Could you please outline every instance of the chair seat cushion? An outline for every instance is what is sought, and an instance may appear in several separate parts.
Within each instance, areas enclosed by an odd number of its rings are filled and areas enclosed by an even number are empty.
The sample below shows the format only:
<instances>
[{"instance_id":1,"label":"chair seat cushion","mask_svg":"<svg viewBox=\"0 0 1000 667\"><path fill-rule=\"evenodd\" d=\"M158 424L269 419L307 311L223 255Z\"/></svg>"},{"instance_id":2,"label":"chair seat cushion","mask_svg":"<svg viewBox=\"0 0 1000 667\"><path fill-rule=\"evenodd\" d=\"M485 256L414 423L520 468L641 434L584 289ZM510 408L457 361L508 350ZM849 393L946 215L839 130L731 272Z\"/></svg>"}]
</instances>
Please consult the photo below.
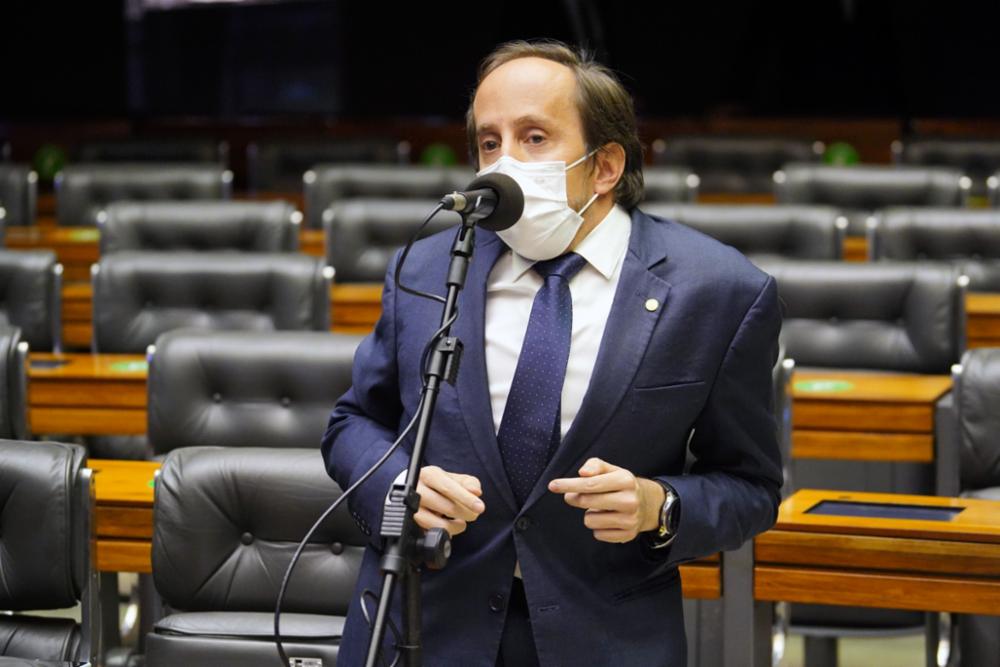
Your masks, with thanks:
<instances>
[{"instance_id":1,"label":"chair seat cushion","mask_svg":"<svg viewBox=\"0 0 1000 667\"><path fill-rule=\"evenodd\" d=\"M962 497L972 498L986 500L1000 501L1000 486L997 486L974 490L967 490L962 492Z\"/></svg>"},{"instance_id":2,"label":"chair seat cushion","mask_svg":"<svg viewBox=\"0 0 1000 667\"><path fill-rule=\"evenodd\" d=\"M187 667L216 667L220 665L239 665L243 667L273 667L278 662L273 630L273 614L261 612L190 612L171 615L158 622L147 638L146 651L146 667L174 667L181 664ZM281 616L282 638L287 655L291 658L311 658L321 660L322 667L335 667L345 619L343 617L288 613Z\"/></svg>"},{"instance_id":3,"label":"chair seat cushion","mask_svg":"<svg viewBox=\"0 0 1000 667\"><path fill-rule=\"evenodd\" d=\"M255 639L272 641L274 636L274 615L269 612L185 612L169 615L155 624L154 632L158 634ZM282 613L280 626L282 638L310 641L339 641L342 635L345 621L345 617L313 614Z\"/></svg>"},{"instance_id":4,"label":"chair seat cushion","mask_svg":"<svg viewBox=\"0 0 1000 667\"><path fill-rule=\"evenodd\" d=\"M80 642L80 632L77 623L71 619L17 615L5 616L0 614L0 656L46 661L59 661L76 660Z\"/></svg>"}]
</instances>

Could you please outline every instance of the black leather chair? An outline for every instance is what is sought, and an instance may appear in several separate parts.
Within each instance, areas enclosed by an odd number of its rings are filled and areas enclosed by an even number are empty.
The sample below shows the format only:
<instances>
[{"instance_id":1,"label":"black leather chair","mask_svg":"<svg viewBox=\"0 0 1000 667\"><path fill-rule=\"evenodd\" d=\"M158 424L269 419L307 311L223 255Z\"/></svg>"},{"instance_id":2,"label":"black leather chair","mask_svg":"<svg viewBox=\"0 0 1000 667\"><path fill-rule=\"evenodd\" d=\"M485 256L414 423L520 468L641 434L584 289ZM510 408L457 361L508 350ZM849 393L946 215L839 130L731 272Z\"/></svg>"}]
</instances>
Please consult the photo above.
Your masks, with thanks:
<instances>
[{"instance_id":1,"label":"black leather chair","mask_svg":"<svg viewBox=\"0 0 1000 667\"><path fill-rule=\"evenodd\" d=\"M27 402L27 361L29 345L21 339L20 329L0 324L0 389L0 439L22 440L29 437Z\"/></svg>"},{"instance_id":2,"label":"black leather chair","mask_svg":"<svg viewBox=\"0 0 1000 667\"><path fill-rule=\"evenodd\" d=\"M302 216L291 204L279 201L267 202L116 202L98 215L101 255L130 250L167 251L200 251L293 252L299 249L299 232Z\"/></svg>"},{"instance_id":3,"label":"black leather chair","mask_svg":"<svg viewBox=\"0 0 1000 667\"><path fill-rule=\"evenodd\" d=\"M295 546L322 512L341 494L338 488L328 477L318 449L220 448L187 447L169 453L156 482L152 562L155 585L172 612L157 622L146 640L146 667L216 667L220 665L273 666L278 663L273 630L275 600L282 577ZM335 665L346 612L353 593L366 539L343 506L317 531L303 552L282 606L281 629L289 658L319 658L326 667Z\"/></svg>"},{"instance_id":4,"label":"black leather chair","mask_svg":"<svg viewBox=\"0 0 1000 667\"><path fill-rule=\"evenodd\" d=\"M60 226L77 226L96 225L98 213L113 201L181 200L210 200L229 199L231 193L232 173L221 166L195 163L160 164L144 163L119 163L107 164L89 163L68 166L56 175L55 182L57 201L57 221Z\"/></svg>"},{"instance_id":5,"label":"black leather chair","mask_svg":"<svg viewBox=\"0 0 1000 667\"><path fill-rule=\"evenodd\" d=\"M407 164L410 158L410 142L384 138L353 138L349 139L315 138L311 139L294 139L250 143L247 147L247 163L249 187L252 192L264 191L299 192L302 188L303 174L317 165L341 163L362 164Z\"/></svg>"},{"instance_id":6,"label":"black leather chair","mask_svg":"<svg viewBox=\"0 0 1000 667\"><path fill-rule=\"evenodd\" d=\"M848 234L852 236L864 236L866 224L874 211L891 206L917 206L960 207L966 205L972 181L959 171L945 168L877 166L838 166L799 164L789 164L774 174L775 193L779 204L821 204L839 207L849 220Z\"/></svg>"},{"instance_id":7,"label":"black leather chair","mask_svg":"<svg viewBox=\"0 0 1000 667\"><path fill-rule=\"evenodd\" d=\"M338 282L381 282L394 252L405 245L437 203L436 199L432 200L355 199L335 203L323 213L327 263L336 268ZM461 224L460 214L450 211L440 211L427 226L425 236Z\"/></svg>"},{"instance_id":8,"label":"black leather chair","mask_svg":"<svg viewBox=\"0 0 1000 667\"><path fill-rule=\"evenodd\" d=\"M986 194L986 179L1000 169L1000 141L979 138L916 137L902 141L894 141L891 146L894 159L898 164L947 167L955 168L971 178L971 195L982 196Z\"/></svg>"},{"instance_id":9,"label":"black leather chair","mask_svg":"<svg viewBox=\"0 0 1000 667\"><path fill-rule=\"evenodd\" d=\"M94 347L97 352L142 353L164 331L180 328L269 331L282 330L329 330L329 291L334 271L313 257L283 253L256 253L251 258L232 253L122 252L103 257L93 268Z\"/></svg>"},{"instance_id":10,"label":"black leather chair","mask_svg":"<svg viewBox=\"0 0 1000 667\"><path fill-rule=\"evenodd\" d=\"M321 228L323 212L335 203L354 198L430 199L437 201L446 194L464 188L476 174L469 167L436 167L362 164L338 165L315 165L304 174L306 227L313 229Z\"/></svg>"},{"instance_id":11,"label":"black leather chair","mask_svg":"<svg viewBox=\"0 0 1000 667\"><path fill-rule=\"evenodd\" d=\"M5 210L4 225L9 226L27 226L35 224L37 204L37 185L38 177L36 172L26 165L0 164L0 208Z\"/></svg>"},{"instance_id":12,"label":"black leather chair","mask_svg":"<svg viewBox=\"0 0 1000 667\"><path fill-rule=\"evenodd\" d=\"M775 277L785 309L782 336L788 355L800 367L821 367L866 369L915 373L947 373L964 350L964 296L966 281L947 263L857 263L767 260L759 263L761 268Z\"/></svg>"},{"instance_id":13,"label":"black leather chair","mask_svg":"<svg viewBox=\"0 0 1000 667\"><path fill-rule=\"evenodd\" d=\"M772 257L821 260L839 260L842 256L843 239L848 221L834 208L818 206L715 205L649 203L640 207L646 213L675 221L694 228L735 248L753 259Z\"/></svg>"},{"instance_id":14,"label":"black leather chair","mask_svg":"<svg viewBox=\"0 0 1000 667\"><path fill-rule=\"evenodd\" d=\"M50 251L0 251L0 323L20 327L23 339L35 350L50 350L59 351L61 347L61 311L62 265L57 262L56 255Z\"/></svg>"},{"instance_id":15,"label":"black leather chair","mask_svg":"<svg viewBox=\"0 0 1000 667\"><path fill-rule=\"evenodd\" d=\"M966 281L947 263L874 263L812 262L788 260L763 262L758 265L775 277L785 310L781 336L789 357L794 359L797 367L820 367L918 373L948 373L964 349L964 297ZM941 432L937 433L934 465L910 463L837 459L793 459L791 468L794 487L934 495L945 481L954 455ZM923 613L813 605L791 605L791 629L806 636L806 664L834 665L837 636L890 634L924 631L927 619ZM942 410L951 397L945 397L937 407Z\"/></svg>"},{"instance_id":16,"label":"black leather chair","mask_svg":"<svg viewBox=\"0 0 1000 667\"><path fill-rule=\"evenodd\" d=\"M953 393L955 397L957 437L960 444L960 487L963 496L1000 501L1000 409L1000 348L984 348L967 351L955 371ZM1000 667L1000 616L978 616L964 615L957 619L961 665L980 667Z\"/></svg>"},{"instance_id":17,"label":"black leather chair","mask_svg":"<svg viewBox=\"0 0 1000 667\"><path fill-rule=\"evenodd\" d=\"M869 253L872 260L914 261L935 260L952 262L970 280L969 289L973 291L1000 291L1000 212L992 210L970 209L907 208L893 208L880 211L869 229Z\"/></svg>"},{"instance_id":18,"label":"black leather chair","mask_svg":"<svg viewBox=\"0 0 1000 667\"><path fill-rule=\"evenodd\" d=\"M149 139L122 139L87 142L79 147L76 152L76 162L87 163L127 163L142 162L165 163L210 163L224 165L228 165L229 147L227 142L207 140L176 138L151 138Z\"/></svg>"},{"instance_id":19,"label":"black leather chair","mask_svg":"<svg viewBox=\"0 0 1000 667\"><path fill-rule=\"evenodd\" d=\"M100 653L100 619L96 576L90 563L92 490L90 470L85 467L85 451L81 446L59 443L0 439L0 547L0 609L15 612L30 610L67 609L82 603L81 624L69 618L35 616L22 613L0 614L0 655L16 658L52 661L82 661L95 659Z\"/></svg>"},{"instance_id":20,"label":"black leather chair","mask_svg":"<svg viewBox=\"0 0 1000 667\"><path fill-rule=\"evenodd\" d=\"M229 332L180 330L162 334L151 351L148 384L148 437L157 456L187 446L263 447L318 447L328 419L331 405L351 387L353 356L362 336L316 332Z\"/></svg>"},{"instance_id":21,"label":"black leather chair","mask_svg":"<svg viewBox=\"0 0 1000 667\"><path fill-rule=\"evenodd\" d=\"M688 203L696 201L699 190L700 178L694 171L686 167L646 166L643 171L644 185L644 202L673 202Z\"/></svg>"},{"instance_id":22,"label":"black leather chair","mask_svg":"<svg viewBox=\"0 0 1000 667\"><path fill-rule=\"evenodd\" d=\"M817 162L826 148L823 142L780 137L725 135L691 135L656 140L653 144L653 164L683 166L691 168L701 178L701 190L712 193L766 193L772 191L772 174L786 164L792 162Z\"/></svg>"}]
</instances>

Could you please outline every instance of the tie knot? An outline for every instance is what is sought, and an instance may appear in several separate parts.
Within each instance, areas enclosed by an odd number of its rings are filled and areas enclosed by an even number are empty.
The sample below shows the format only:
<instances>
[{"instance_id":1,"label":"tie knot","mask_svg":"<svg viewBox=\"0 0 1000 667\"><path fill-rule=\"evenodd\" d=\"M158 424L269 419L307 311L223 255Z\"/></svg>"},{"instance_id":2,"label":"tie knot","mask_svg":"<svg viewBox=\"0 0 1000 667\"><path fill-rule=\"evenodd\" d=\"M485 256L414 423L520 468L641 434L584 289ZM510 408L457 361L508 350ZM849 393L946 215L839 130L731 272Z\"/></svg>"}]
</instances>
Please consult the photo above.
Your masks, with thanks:
<instances>
[{"instance_id":1,"label":"tie knot","mask_svg":"<svg viewBox=\"0 0 1000 667\"><path fill-rule=\"evenodd\" d=\"M548 260L536 262L532 267L543 279L554 275L559 276L568 281L585 266L586 260L581 255L570 252Z\"/></svg>"}]
</instances>

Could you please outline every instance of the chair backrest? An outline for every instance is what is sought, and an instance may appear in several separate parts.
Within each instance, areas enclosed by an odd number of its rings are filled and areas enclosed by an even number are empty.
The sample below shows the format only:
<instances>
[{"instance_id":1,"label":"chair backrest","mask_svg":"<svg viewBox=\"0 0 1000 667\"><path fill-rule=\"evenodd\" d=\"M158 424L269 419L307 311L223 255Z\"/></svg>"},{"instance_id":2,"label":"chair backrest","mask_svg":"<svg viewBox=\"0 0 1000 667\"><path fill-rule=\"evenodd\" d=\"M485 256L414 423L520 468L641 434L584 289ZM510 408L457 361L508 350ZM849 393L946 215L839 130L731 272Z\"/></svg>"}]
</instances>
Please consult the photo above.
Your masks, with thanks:
<instances>
[{"instance_id":1,"label":"chair backrest","mask_svg":"<svg viewBox=\"0 0 1000 667\"><path fill-rule=\"evenodd\" d=\"M966 138L928 137L918 137L892 143L892 152L897 162L902 164L932 166L940 166L956 168L972 179L972 194L980 196L986 193L986 179L1000 168L1000 140Z\"/></svg>"},{"instance_id":2,"label":"chair backrest","mask_svg":"<svg viewBox=\"0 0 1000 667\"><path fill-rule=\"evenodd\" d=\"M182 163L173 164L131 163L100 163L70 165L57 174L55 181L57 197L57 219L60 226L96 225L99 213L109 204L116 201L178 200L209 200L228 199L231 193L232 173L221 166L208 164Z\"/></svg>"},{"instance_id":3,"label":"chair backrest","mask_svg":"<svg viewBox=\"0 0 1000 667\"><path fill-rule=\"evenodd\" d=\"M334 165L323 164L312 167L303 176L305 191L305 214L307 228L321 228L323 212L334 203L355 198L432 199L436 201L446 194L464 188L474 177L474 171L468 167L438 167L364 164Z\"/></svg>"},{"instance_id":4,"label":"chair backrest","mask_svg":"<svg viewBox=\"0 0 1000 667\"><path fill-rule=\"evenodd\" d=\"M20 330L16 327L0 325L0 388L3 392L0 396L0 439L10 439L19 440L28 438L27 405L27 366L28 344L21 340Z\"/></svg>"},{"instance_id":5,"label":"chair backrest","mask_svg":"<svg viewBox=\"0 0 1000 667\"><path fill-rule=\"evenodd\" d=\"M947 373L964 349L964 281L950 265L937 263L854 263L768 260L757 264L775 277L785 310L781 335L789 355L800 368L808 366L867 369L922 373Z\"/></svg>"},{"instance_id":6,"label":"chair backrest","mask_svg":"<svg viewBox=\"0 0 1000 667\"><path fill-rule=\"evenodd\" d=\"M303 255L284 253L256 253L250 262L246 256L232 253L122 252L103 257L93 269L94 348L101 352L142 353L161 333L178 328L273 331L278 330L327 330L329 326L329 291L333 271L320 260Z\"/></svg>"},{"instance_id":7,"label":"chair backrest","mask_svg":"<svg viewBox=\"0 0 1000 667\"><path fill-rule=\"evenodd\" d=\"M341 491L327 475L319 449L225 448L186 447L169 453L156 481L152 559L155 586L171 608L186 611L273 611L283 573L297 544L320 514L339 497ZM316 532L306 548L292 577L282 609L291 612L345 615L352 598L366 540L343 505Z\"/></svg>"},{"instance_id":8,"label":"chair backrest","mask_svg":"<svg viewBox=\"0 0 1000 667\"><path fill-rule=\"evenodd\" d=\"M156 455L187 446L268 447L303 448L318 446L327 424L330 408L352 385L352 360L361 336L320 332L227 332L183 330L160 335L150 359L148 383L148 437Z\"/></svg>"},{"instance_id":9,"label":"chair backrest","mask_svg":"<svg viewBox=\"0 0 1000 667\"><path fill-rule=\"evenodd\" d=\"M960 434L960 466L961 488L964 492L996 487L1000 496L1000 409L1000 348L981 348L967 351L963 356L960 371L956 376L954 391Z\"/></svg>"},{"instance_id":10,"label":"chair backrest","mask_svg":"<svg viewBox=\"0 0 1000 667\"><path fill-rule=\"evenodd\" d=\"M90 471L85 468L86 450L78 445L49 442L2 440L0 444L0 609L14 611L70 608L83 601L80 628L70 621L52 619L40 626L37 619L21 616L0 616L0 643L3 655L51 660L87 660L99 654L99 619L95 576L90 563L92 494Z\"/></svg>"},{"instance_id":11,"label":"chair backrest","mask_svg":"<svg viewBox=\"0 0 1000 667\"><path fill-rule=\"evenodd\" d=\"M4 209L5 213L3 224L7 226L27 226L35 224L36 216L37 184L38 178L36 172L26 165L0 164L0 208Z\"/></svg>"},{"instance_id":12,"label":"chair backrest","mask_svg":"<svg viewBox=\"0 0 1000 667\"><path fill-rule=\"evenodd\" d=\"M20 328L22 337L35 350L59 350L61 341L61 297L62 267L57 261L55 253L48 251L0 251L0 324L9 324Z\"/></svg>"},{"instance_id":13,"label":"chair backrest","mask_svg":"<svg viewBox=\"0 0 1000 667\"><path fill-rule=\"evenodd\" d=\"M996 208L1000 208L1000 171L996 172L987 179L988 196L991 207Z\"/></svg>"},{"instance_id":14,"label":"chair backrest","mask_svg":"<svg viewBox=\"0 0 1000 667\"><path fill-rule=\"evenodd\" d=\"M788 162L814 162L819 160L825 148L822 142L802 139L760 136L693 135L676 137L655 141L653 145L653 162L662 165L682 165L691 168L701 178L701 189L706 192L763 193L772 191L772 174Z\"/></svg>"},{"instance_id":15,"label":"chair backrest","mask_svg":"<svg viewBox=\"0 0 1000 667\"><path fill-rule=\"evenodd\" d=\"M173 138L158 138L156 139L122 139L88 142L80 146L76 153L76 161L86 163L152 162L157 163L214 163L224 165L228 163L229 146L227 142L219 142L208 140Z\"/></svg>"},{"instance_id":16,"label":"chair backrest","mask_svg":"<svg viewBox=\"0 0 1000 667\"><path fill-rule=\"evenodd\" d=\"M891 208L879 212L869 230L869 253L872 259L909 261L938 260L952 261L970 281L969 286L972 291L1000 291L1000 211L985 209L917 208Z\"/></svg>"},{"instance_id":17,"label":"chair backrest","mask_svg":"<svg viewBox=\"0 0 1000 667\"><path fill-rule=\"evenodd\" d=\"M273 252L289 252L298 250L301 215L291 204L279 201L267 202L201 201L197 202L120 202L111 204L98 219L100 230L100 251L102 255L129 250L163 250Z\"/></svg>"},{"instance_id":18,"label":"chair backrest","mask_svg":"<svg viewBox=\"0 0 1000 667\"><path fill-rule=\"evenodd\" d=\"M438 202L434 200L354 199L333 204L323 214L327 263L336 268L338 282L381 282L395 250L405 245ZM427 226L425 236L461 224L460 214L450 211L439 211Z\"/></svg>"},{"instance_id":19,"label":"chair backrest","mask_svg":"<svg viewBox=\"0 0 1000 667\"><path fill-rule=\"evenodd\" d=\"M252 143L247 146L247 165L249 186L252 191L264 190L297 192L302 190L304 174L317 165L339 163L368 164L381 164L408 163L410 147L409 142L386 138L316 138Z\"/></svg>"},{"instance_id":20,"label":"chair backrest","mask_svg":"<svg viewBox=\"0 0 1000 667\"><path fill-rule=\"evenodd\" d=\"M873 211L892 206L917 206L960 207L966 205L972 181L958 170L934 167L900 167L876 165L838 166L799 164L789 164L774 174L775 192L779 204L821 204L839 207L850 220L849 235L864 235L866 221Z\"/></svg>"},{"instance_id":21,"label":"chair backrest","mask_svg":"<svg viewBox=\"0 0 1000 667\"><path fill-rule=\"evenodd\" d=\"M689 226L737 249L748 257L773 256L801 259L836 260L842 257L843 238L848 221L834 208L817 206L702 205L698 204L665 204L651 203L641 206L644 212Z\"/></svg>"},{"instance_id":22,"label":"chair backrest","mask_svg":"<svg viewBox=\"0 0 1000 667\"><path fill-rule=\"evenodd\" d=\"M700 178L694 171L687 167L648 166L643 169L644 187L643 202L671 202L688 203L696 201L699 189Z\"/></svg>"}]
</instances>

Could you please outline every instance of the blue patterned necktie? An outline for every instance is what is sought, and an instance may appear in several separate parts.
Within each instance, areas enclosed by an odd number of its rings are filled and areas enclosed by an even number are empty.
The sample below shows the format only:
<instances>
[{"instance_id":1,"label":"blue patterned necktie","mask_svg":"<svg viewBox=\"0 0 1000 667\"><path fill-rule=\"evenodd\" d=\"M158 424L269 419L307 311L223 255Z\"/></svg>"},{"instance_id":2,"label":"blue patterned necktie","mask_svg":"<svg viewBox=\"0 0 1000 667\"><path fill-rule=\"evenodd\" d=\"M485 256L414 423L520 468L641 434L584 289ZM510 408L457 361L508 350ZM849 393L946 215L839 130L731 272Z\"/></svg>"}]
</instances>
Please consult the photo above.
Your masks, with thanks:
<instances>
[{"instance_id":1,"label":"blue patterned necktie","mask_svg":"<svg viewBox=\"0 0 1000 667\"><path fill-rule=\"evenodd\" d=\"M531 267L545 280L534 299L526 332L497 436L505 470L519 505L523 504L561 440L561 396L570 348L572 325L572 300L568 282L587 262L583 257L574 253L568 253L536 264Z\"/></svg>"}]
</instances>

